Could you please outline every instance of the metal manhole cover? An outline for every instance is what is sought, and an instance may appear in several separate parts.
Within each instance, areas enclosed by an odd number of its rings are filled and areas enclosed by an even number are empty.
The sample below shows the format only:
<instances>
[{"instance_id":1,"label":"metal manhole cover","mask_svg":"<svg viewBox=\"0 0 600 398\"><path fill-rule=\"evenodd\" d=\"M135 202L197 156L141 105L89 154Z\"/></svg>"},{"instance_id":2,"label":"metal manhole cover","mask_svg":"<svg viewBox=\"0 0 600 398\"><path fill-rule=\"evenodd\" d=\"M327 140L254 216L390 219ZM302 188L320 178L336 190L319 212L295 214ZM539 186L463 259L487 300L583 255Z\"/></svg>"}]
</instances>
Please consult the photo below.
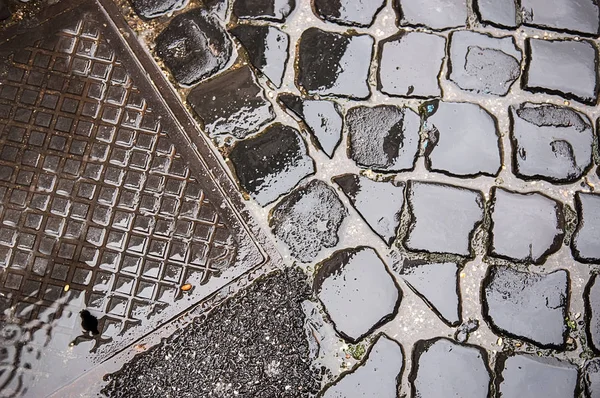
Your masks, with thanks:
<instances>
[{"instance_id":1,"label":"metal manhole cover","mask_svg":"<svg viewBox=\"0 0 600 398\"><path fill-rule=\"evenodd\" d=\"M0 292L0 391L3 395L24 394L41 397L70 381L94 365L103 361L248 270L264 263L268 258L249 235L231 203L214 179L227 182L222 169L215 163L208 149L199 142L201 157L188 142L183 128L164 100L164 84L160 94L126 41L101 5L91 0L77 3L62 2L50 8L41 25L24 30L14 27L2 33L0 48ZM97 335L82 333L80 313L86 307L99 321ZM183 293L181 285L190 283L193 289Z\"/></svg>"}]
</instances>

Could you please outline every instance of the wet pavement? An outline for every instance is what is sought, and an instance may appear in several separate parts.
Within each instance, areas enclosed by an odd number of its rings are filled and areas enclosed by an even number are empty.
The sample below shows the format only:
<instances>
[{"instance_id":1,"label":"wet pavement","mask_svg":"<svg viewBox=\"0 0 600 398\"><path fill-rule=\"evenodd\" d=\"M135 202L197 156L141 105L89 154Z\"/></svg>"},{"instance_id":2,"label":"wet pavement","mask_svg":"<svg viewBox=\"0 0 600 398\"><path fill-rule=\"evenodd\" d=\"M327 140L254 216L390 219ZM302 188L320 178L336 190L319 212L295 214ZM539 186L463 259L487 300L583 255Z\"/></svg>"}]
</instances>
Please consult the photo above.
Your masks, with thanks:
<instances>
[{"instance_id":1,"label":"wet pavement","mask_svg":"<svg viewBox=\"0 0 600 398\"><path fill-rule=\"evenodd\" d=\"M600 295L600 201L598 79L600 10L596 0L511 1L469 0L312 1L308 0L96 0L53 2L0 3L0 144L0 396L37 396L394 397L600 397Z\"/></svg>"}]
</instances>

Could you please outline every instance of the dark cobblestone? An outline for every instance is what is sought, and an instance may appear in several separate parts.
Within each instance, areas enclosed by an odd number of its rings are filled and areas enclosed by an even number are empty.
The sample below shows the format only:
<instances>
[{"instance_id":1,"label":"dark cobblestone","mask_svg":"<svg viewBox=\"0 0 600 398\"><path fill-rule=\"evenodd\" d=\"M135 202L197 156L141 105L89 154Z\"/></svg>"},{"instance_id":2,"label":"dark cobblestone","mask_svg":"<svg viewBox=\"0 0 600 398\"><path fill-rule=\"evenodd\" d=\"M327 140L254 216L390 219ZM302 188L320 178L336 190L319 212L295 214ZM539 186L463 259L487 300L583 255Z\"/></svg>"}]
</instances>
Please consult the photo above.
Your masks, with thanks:
<instances>
[{"instance_id":1,"label":"dark cobblestone","mask_svg":"<svg viewBox=\"0 0 600 398\"><path fill-rule=\"evenodd\" d=\"M576 232L573 239L572 248L574 257L580 261L585 262L592 263L600 261L600 195L581 192L577 192L575 196L575 200L579 221Z\"/></svg>"},{"instance_id":2,"label":"dark cobblestone","mask_svg":"<svg viewBox=\"0 0 600 398\"><path fill-rule=\"evenodd\" d=\"M597 75L598 59L597 50L592 43L587 41L526 39L525 49L528 60L524 74L523 84L524 88L533 92L541 92L559 95L591 105L595 105L598 98L598 79Z\"/></svg>"},{"instance_id":3,"label":"dark cobblestone","mask_svg":"<svg viewBox=\"0 0 600 398\"><path fill-rule=\"evenodd\" d=\"M372 25L378 12L385 6L385 0L373 0L365 2L361 0L339 0L335 1L325 0L314 0L313 2L316 15L321 19L342 25L356 26L361 27L368 27Z\"/></svg>"},{"instance_id":4,"label":"dark cobblestone","mask_svg":"<svg viewBox=\"0 0 600 398\"><path fill-rule=\"evenodd\" d=\"M496 176L500 170L502 162L500 137L497 128L496 120L485 110L478 105L469 103L450 103L441 101L434 104L433 111L427 113L423 129L427 135L426 148L426 165L429 170L441 172L453 176L464 177L480 175Z\"/></svg>"},{"instance_id":5,"label":"dark cobblestone","mask_svg":"<svg viewBox=\"0 0 600 398\"><path fill-rule=\"evenodd\" d=\"M517 354L513 355L500 353L496 363L496 389L499 396L509 398L515 397L524 398L537 398L541 397L554 398L576 397L578 393L578 368L571 363L548 357L542 357L531 354Z\"/></svg>"},{"instance_id":6,"label":"dark cobblestone","mask_svg":"<svg viewBox=\"0 0 600 398\"><path fill-rule=\"evenodd\" d=\"M575 111L570 108L548 104L540 104L524 103L518 106L511 106L510 110L511 124L511 139L513 143L512 161L515 174L524 179L543 179L553 182L572 182L580 178L589 168L592 162L593 129L589 120L585 115Z\"/></svg>"},{"instance_id":7,"label":"dark cobblestone","mask_svg":"<svg viewBox=\"0 0 600 398\"><path fill-rule=\"evenodd\" d=\"M402 296L402 292L387 269L385 264L374 249L367 247L358 247L353 249L346 249L335 252L331 257L318 264L313 286L317 296L324 306L337 332L346 340L353 343L360 341L374 330L394 318L398 310Z\"/></svg>"},{"instance_id":8,"label":"dark cobblestone","mask_svg":"<svg viewBox=\"0 0 600 398\"><path fill-rule=\"evenodd\" d=\"M275 124L268 127L264 132L237 143L230 152L229 157L242 188L247 192L262 206L271 203L295 187L303 178L314 173L315 169L314 162L307 152L306 144L298 131L291 127L279 124Z\"/></svg>"},{"instance_id":9,"label":"dark cobblestone","mask_svg":"<svg viewBox=\"0 0 600 398\"><path fill-rule=\"evenodd\" d=\"M406 32L402 31L396 35L384 40L379 43L378 89L383 93L393 96L415 97L424 98L441 96L441 90L438 80L445 55L446 39L438 35L421 32ZM405 54L411 54L410 58Z\"/></svg>"},{"instance_id":10,"label":"dark cobblestone","mask_svg":"<svg viewBox=\"0 0 600 398\"><path fill-rule=\"evenodd\" d=\"M385 335L379 335L362 362L355 367L352 371L342 374L339 379L335 381L333 385L325 389L318 397L329 398L351 397L359 394L365 397L396 397L398 388L404 365L404 357L402 348L399 343Z\"/></svg>"},{"instance_id":11,"label":"dark cobblestone","mask_svg":"<svg viewBox=\"0 0 600 398\"><path fill-rule=\"evenodd\" d=\"M482 94L492 94L502 96L506 95L512 85L519 78L521 70L520 65L522 56L515 43L514 38L510 37L497 38L490 35L467 31L457 31L450 35L450 46L448 64L448 79L457 84L461 89Z\"/></svg>"},{"instance_id":12,"label":"dark cobblestone","mask_svg":"<svg viewBox=\"0 0 600 398\"><path fill-rule=\"evenodd\" d=\"M232 51L232 42L221 25L220 21L212 14L201 8L190 11L176 16L165 30L160 33L156 40L156 49L157 53L179 83L185 85L191 85L211 76L223 68L230 58Z\"/></svg>"},{"instance_id":13,"label":"dark cobblestone","mask_svg":"<svg viewBox=\"0 0 600 398\"><path fill-rule=\"evenodd\" d=\"M568 330L565 321L569 304L569 276L567 270L559 270L546 274L519 271L508 266L490 266L488 273L483 282L483 315L491 328L501 334L528 341L541 347L562 349L565 347Z\"/></svg>"},{"instance_id":14,"label":"dark cobblestone","mask_svg":"<svg viewBox=\"0 0 600 398\"><path fill-rule=\"evenodd\" d=\"M556 251L561 247L564 236L564 222L562 206L559 202L539 193L534 192L526 193L518 193L495 187L492 190L491 238L490 255L496 256L522 262L543 263L548 255Z\"/></svg>"},{"instance_id":15,"label":"dark cobblestone","mask_svg":"<svg viewBox=\"0 0 600 398\"><path fill-rule=\"evenodd\" d=\"M335 151L341 140L343 125L343 120L340 108L338 104L332 101L316 100L308 100L292 94L282 94L277 98L288 109L305 123L308 130L316 146L324 152L328 157L332 158Z\"/></svg>"},{"instance_id":16,"label":"dark cobblestone","mask_svg":"<svg viewBox=\"0 0 600 398\"><path fill-rule=\"evenodd\" d=\"M302 33L298 47L298 58L297 85L311 95L328 95L361 99L368 98L370 94L370 88L367 82L373 50L374 39L369 35L329 32L314 28L309 28Z\"/></svg>"},{"instance_id":17,"label":"dark cobblestone","mask_svg":"<svg viewBox=\"0 0 600 398\"><path fill-rule=\"evenodd\" d=\"M348 132L348 155L350 159L354 160L359 167L368 168L379 171L400 171L413 169L419 147L419 127L420 123L419 116L408 107L401 108L390 105L381 105L374 107L360 106L349 109L346 116L346 125Z\"/></svg>"},{"instance_id":18,"label":"dark cobblestone","mask_svg":"<svg viewBox=\"0 0 600 398\"><path fill-rule=\"evenodd\" d=\"M600 359L596 358L586 363L583 370L584 388L584 394L585 398L596 398L600 397Z\"/></svg>"},{"instance_id":19,"label":"dark cobblestone","mask_svg":"<svg viewBox=\"0 0 600 398\"><path fill-rule=\"evenodd\" d=\"M600 14L596 0L521 0L521 5L524 18L523 22L529 25L562 31L568 31L592 35L595 36L599 33L599 24Z\"/></svg>"},{"instance_id":20,"label":"dark cobblestone","mask_svg":"<svg viewBox=\"0 0 600 398\"><path fill-rule=\"evenodd\" d=\"M230 31L242 44L247 51L251 64L263 74L277 87L281 86L286 64L288 59L289 36L277 28L272 26L259 26L247 24L234 26Z\"/></svg>"},{"instance_id":21,"label":"dark cobblestone","mask_svg":"<svg viewBox=\"0 0 600 398\"><path fill-rule=\"evenodd\" d=\"M273 120L275 116L272 105L264 96L264 91L258 83L250 67L243 66L239 68L229 71L199 85L190 92L187 98L188 103L203 121L206 132L212 136L230 134L238 138L243 138L255 132L263 125Z\"/></svg>"},{"instance_id":22,"label":"dark cobblestone","mask_svg":"<svg viewBox=\"0 0 600 398\"><path fill-rule=\"evenodd\" d=\"M584 294L584 299L586 307L587 335L591 346L596 353L600 353L600 286L598 274L593 274L589 281Z\"/></svg>"},{"instance_id":23,"label":"dark cobblestone","mask_svg":"<svg viewBox=\"0 0 600 398\"><path fill-rule=\"evenodd\" d=\"M406 261L401 272L402 277L410 288L433 309L436 313L444 322L450 326L458 326L461 322L461 305L460 301L458 280L459 276L459 268L457 263L428 263L420 261Z\"/></svg>"},{"instance_id":24,"label":"dark cobblestone","mask_svg":"<svg viewBox=\"0 0 600 398\"><path fill-rule=\"evenodd\" d=\"M186 6L187 0L131 0L132 5L136 13L143 18L155 18L180 9Z\"/></svg>"},{"instance_id":25,"label":"dark cobblestone","mask_svg":"<svg viewBox=\"0 0 600 398\"><path fill-rule=\"evenodd\" d=\"M404 0L393 0L397 13L399 26L424 26L436 30L464 26L467 19L467 5L465 0L424 0L420 1Z\"/></svg>"},{"instance_id":26,"label":"dark cobblestone","mask_svg":"<svg viewBox=\"0 0 600 398\"><path fill-rule=\"evenodd\" d=\"M0 20L4 21L11 17L12 13L8 5L8 1L6 0L0 0Z\"/></svg>"},{"instance_id":27,"label":"dark cobblestone","mask_svg":"<svg viewBox=\"0 0 600 398\"><path fill-rule=\"evenodd\" d=\"M470 239L474 230L483 219L483 196L481 192L449 185L436 183L416 182L410 181L407 196L411 219L409 230L404 243L409 250L422 251L433 253L449 253L464 256L471 256L471 246Z\"/></svg>"},{"instance_id":28,"label":"dark cobblestone","mask_svg":"<svg viewBox=\"0 0 600 398\"><path fill-rule=\"evenodd\" d=\"M340 176L334 177L333 181L338 184L351 203L375 233L381 238L389 247L395 239L397 230L400 223L400 217L404 202L405 183L390 181L375 181L363 176L351 174L346 174ZM377 197L377 202L372 200Z\"/></svg>"},{"instance_id":29,"label":"dark cobblestone","mask_svg":"<svg viewBox=\"0 0 600 398\"><path fill-rule=\"evenodd\" d=\"M485 23L488 23L502 27L507 27L514 28L517 24L517 17L516 4L514 0L475 0L473 5L476 13L478 14L480 20Z\"/></svg>"},{"instance_id":30,"label":"dark cobblestone","mask_svg":"<svg viewBox=\"0 0 600 398\"><path fill-rule=\"evenodd\" d=\"M284 22L287 17L294 9L296 5L295 0L233 0L233 14L240 19L260 19L280 22Z\"/></svg>"},{"instance_id":31,"label":"dark cobblestone","mask_svg":"<svg viewBox=\"0 0 600 398\"><path fill-rule=\"evenodd\" d=\"M490 396L491 371L488 366L488 354L478 346L458 344L446 338L436 338L429 340L421 340L416 342L412 356L412 362L413 366L409 378L412 390L412 397L428 398L449 397L476 398Z\"/></svg>"},{"instance_id":32,"label":"dark cobblestone","mask_svg":"<svg viewBox=\"0 0 600 398\"><path fill-rule=\"evenodd\" d=\"M347 211L332 188L320 180L314 180L296 189L278 203L271 212L269 218L269 225L276 237L286 244L292 255L303 262L311 262L318 254L322 248L335 246L339 240L337 232L342 222L347 215Z\"/></svg>"}]
</instances>

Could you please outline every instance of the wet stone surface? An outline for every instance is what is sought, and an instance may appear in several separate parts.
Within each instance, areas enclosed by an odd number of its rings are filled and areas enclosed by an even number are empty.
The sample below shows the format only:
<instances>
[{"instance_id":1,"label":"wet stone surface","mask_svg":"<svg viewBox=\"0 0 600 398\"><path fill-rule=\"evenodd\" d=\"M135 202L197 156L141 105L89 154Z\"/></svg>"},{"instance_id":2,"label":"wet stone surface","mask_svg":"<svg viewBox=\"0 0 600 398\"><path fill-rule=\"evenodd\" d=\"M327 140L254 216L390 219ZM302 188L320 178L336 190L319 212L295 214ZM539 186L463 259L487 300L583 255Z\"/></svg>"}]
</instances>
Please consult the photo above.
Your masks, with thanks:
<instances>
[{"instance_id":1,"label":"wet stone surface","mask_svg":"<svg viewBox=\"0 0 600 398\"><path fill-rule=\"evenodd\" d=\"M516 19L517 14L516 7L514 0L475 0L474 7L481 21L495 25L506 27L516 27L517 24Z\"/></svg>"},{"instance_id":2,"label":"wet stone surface","mask_svg":"<svg viewBox=\"0 0 600 398\"><path fill-rule=\"evenodd\" d=\"M396 35L384 40L379 43L378 87L380 91L391 96L414 97L424 98L441 96L441 90L438 80L445 54L446 39L438 35L420 32L402 32Z\"/></svg>"},{"instance_id":3,"label":"wet stone surface","mask_svg":"<svg viewBox=\"0 0 600 398\"><path fill-rule=\"evenodd\" d=\"M411 219L409 230L404 243L409 250L422 251L433 253L447 253L467 256L471 256L471 235L477 226L483 219L483 196L481 192L445 184L418 182L409 182L407 197Z\"/></svg>"},{"instance_id":4,"label":"wet stone surface","mask_svg":"<svg viewBox=\"0 0 600 398\"><path fill-rule=\"evenodd\" d=\"M578 389L578 367L570 363L553 358L545 357L529 354L522 354L508 355L501 352L496 363L496 389L500 396L508 398L537 398L541 397L556 398L576 397Z\"/></svg>"},{"instance_id":5,"label":"wet stone surface","mask_svg":"<svg viewBox=\"0 0 600 398\"><path fill-rule=\"evenodd\" d=\"M372 25L378 12L385 6L385 0L373 0L369 1L357 0L338 0L334 1L328 0L314 0L314 6L317 16L321 19L342 25L365 27Z\"/></svg>"},{"instance_id":6,"label":"wet stone surface","mask_svg":"<svg viewBox=\"0 0 600 398\"><path fill-rule=\"evenodd\" d=\"M331 257L318 264L313 286L317 296L322 303L333 324L336 331L345 339L350 342L355 343L361 340L374 330L392 319L396 315L402 297L402 293L380 257L375 250L369 247L359 247L352 249L346 249L335 252Z\"/></svg>"},{"instance_id":7,"label":"wet stone surface","mask_svg":"<svg viewBox=\"0 0 600 398\"><path fill-rule=\"evenodd\" d=\"M600 284L598 281L598 274L593 274L586 288L586 293L584 296L586 307L587 333L590 344L596 352L600 352Z\"/></svg>"},{"instance_id":8,"label":"wet stone surface","mask_svg":"<svg viewBox=\"0 0 600 398\"><path fill-rule=\"evenodd\" d=\"M176 16L165 30L160 33L156 39L156 52L171 72L178 83L185 85L192 85L215 74L227 64L232 54L232 43L217 17L201 8L197 8L191 11Z\"/></svg>"},{"instance_id":9,"label":"wet stone surface","mask_svg":"<svg viewBox=\"0 0 600 398\"><path fill-rule=\"evenodd\" d=\"M466 31L459 31L451 33L450 40L450 53L448 69L448 78L464 90L471 91L481 94L492 94L502 96L507 94L511 86L520 75L521 52L517 48L512 37L497 38L484 34Z\"/></svg>"},{"instance_id":10,"label":"wet stone surface","mask_svg":"<svg viewBox=\"0 0 600 398\"><path fill-rule=\"evenodd\" d=\"M393 0L398 18L398 24L401 26L409 25L410 26L424 26L436 30L464 26L467 19L467 5L465 0L424 0L420 1L404 0Z\"/></svg>"},{"instance_id":11,"label":"wet stone surface","mask_svg":"<svg viewBox=\"0 0 600 398\"><path fill-rule=\"evenodd\" d=\"M409 377L413 397L428 398L450 397L475 398L490 396L490 389L491 373L487 364L488 357L486 352L478 346L458 344L446 338L436 338L429 340L421 340L416 342L412 357L413 368Z\"/></svg>"},{"instance_id":12,"label":"wet stone surface","mask_svg":"<svg viewBox=\"0 0 600 398\"><path fill-rule=\"evenodd\" d=\"M144 18L155 18L180 9L185 6L188 0L131 0L132 5L136 13L140 16Z\"/></svg>"},{"instance_id":13,"label":"wet stone surface","mask_svg":"<svg viewBox=\"0 0 600 398\"><path fill-rule=\"evenodd\" d=\"M553 182L570 182L579 179L588 169L592 162L593 129L589 120L586 116L567 107L545 104L524 103L518 106L511 106L510 110L511 122L511 139L514 144L512 156L515 174L522 178L529 179L543 179Z\"/></svg>"},{"instance_id":14,"label":"wet stone surface","mask_svg":"<svg viewBox=\"0 0 600 398\"><path fill-rule=\"evenodd\" d=\"M499 333L531 342L541 347L561 349L565 347L567 332L565 321L567 315L569 291L569 276L567 271L559 270L546 274L521 271L505 266L490 266L488 273L483 282L483 314L490 327Z\"/></svg>"},{"instance_id":15,"label":"wet stone surface","mask_svg":"<svg viewBox=\"0 0 600 398\"><path fill-rule=\"evenodd\" d=\"M596 358L586 363L583 370L584 386L584 396L587 398L596 398L600 397L600 359Z\"/></svg>"},{"instance_id":16,"label":"wet stone surface","mask_svg":"<svg viewBox=\"0 0 600 398\"><path fill-rule=\"evenodd\" d=\"M419 147L419 127L420 123L419 116L408 107L401 108L390 105L381 105L374 107L360 106L349 109L346 116L346 124L348 132L348 155L350 159L354 160L359 167L368 168L379 171L400 171L413 169Z\"/></svg>"},{"instance_id":17,"label":"wet stone surface","mask_svg":"<svg viewBox=\"0 0 600 398\"><path fill-rule=\"evenodd\" d=\"M272 26L259 26L247 24L234 26L230 31L242 44L247 51L251 64L263 74L277 87L281 86L286 64L288 58L289 36L277 28Z\"/></svg>"},{"instance_id":18,"label":"wet stone surface","mask_svg":"<svg viewBox=\"0 0 600 398\"><path fill-rule=\"evenodd\" d=\"M375 181L363 176L351 174L340 175L332 179L342 190L349 199L351 203L375 233L389 246L390 246L395 239L397 230L400 223L400 217L404 202L405 183L390 181Z\"/></svg>"},{"instance_id":19,"label":"wet stone surface","mask_svg":"<svg viewBox=\"0 0 600 398\"><path fill-rule=\"evenodd\" d=\"M310 262L318 255L322 248L335 246L338 242L338 230L342 222L347 215L347 211L332 188L321 180L314 180L296 189L278 203L273 209L269 217L269 225L276 237L286 245L292 255L303 262Z\"/></svg>"},{"instance_id":20,"label":"wet stone surface","mask_svg":"<svg viewBox=\"0 0 600 398\"><path fill-rule=\"evenodd\" d=\"M527 39L525 49L528 59L524 74L523 87L531 92L541 92L558 95L592 105L596 104L598 96L597 57L597 50L590 41Z\"/></svg>"},{"instance_id":21,"label":"wet stone surface","mask_svg":"<svg viewBox=\"0 0 600 398\"><path fill-rule=\"evenodd\" d=\"M207 316L201 318L146 352L137 356L119 372L108 376L109 383L102 392L109 397L146 397L159 398L173 396L175 390L178 396L227 397L239 396L254 397L304 397L319 391L319 381L310 366L308 344L304 336L302 302L310 297L310 288L302 271L287 270L277 272L259 279L242 294L233 297Z\"/></svg>"},{"instance_id":22,"label":"wet stone surface","mask_svg":"<svg viewBox=\"0 0 600 398\"><path fill-rule=\"evenodd\" d=\"M379 335L362 362L358 365L350 372L344 374L322 393L318 397L329 398L352 397L370 397L393 398L397 396L397 392L398 386L404 365L404 357L402 349L399 343L385 335Z\"/></svg>"},{"instance_id":23,"label":"wet stone surface","mask_svg":"<svg viewBox=\"0 0 600 398\"><path fill-rule=\"evenodd\" d=\"M258 83L250 67L244 66L224 73L195 87L188 95L187 101L192 108L203 121L206 132L211 136L230 134L237 138L243 138L255 132L263 125L273 120L275 116L272 106L265 96L264 91Z\"/></svg>"},{"instance_id":24,"label":"wet stone surface","mask_svg":"<svg viewBox=\"0 0 600 398\"><path fill-rule=\"evenodd\" d=\"M544 28L587 34L595 36L599 33L600 13L596 0L522 0L521 4L523 16L523 21L525 24Z\"/></svg>"},{"instance_id":25,"label":"wet stone surface","mask_svg":"<svg viewBox=\"0 0 600 398\"><path fill-rule=\"evenodd\" d=\"M370 88L367 82L373 50L374 39L368 35L329 32L315 28L309 28L302 33L298 47L298 58L297 85L311 95L326 95L363 99L370 96Z\"/></svg>"},{"instance_id":26,"label":"wet stone surface","mask_svg":"<svg viewBox=\"0 0 600 398\"><path fill-rule=\"evenodd\" d=\"M580 261L592 263L600 261L600 195L581 192L577 192L575 197L577 210L579 219L577 230L573 239L572 248L574 257Z\"/></svg>"},{"instance_id":27,"label":"wet stone surface","mask_svg":"<svg viewBox=\"0 0 600 398\"><path fill-rule=\"evenodd\" d=\"M461 322L461 306L459 294L458 278L459 270L458 264L454 263L428 263L421 261L406 261L401 271L401 275L411 289L433 309L440 318L447 324L451 326L458 326Z\"/></svg>"},{"instance_id":28,"label":"wet stone surface","mask_svg":"<svg viewBox=\"0 0 600 398\"><path fill-rule=\"evenodd\" d=\"M340 107L333 101L303 99L292 94L282 94L277 98L290 111L304 122L314 141L316 146L324 152L328 157L332 158L335 150L341 140L343 124L343 120Z\"/></svg>"},{"instance_id":29,"label":"wet stone surface","mask_svg":"<svg viewBox=\"0 0 600 398\"><path fill-rule=\"evenodd\" d=\"M491 240L489 255L496 256L522 262L530 262L538 264L545 262L546 256L556 251L561 247L564 236L564 222L562 210L562 204L542 194L534 192L528 193L518 193L494 187L492 191Z\"/></svg>"},{"instance_id":30,"label":"wet stone surface","mask_svg":"<svg viewBox=\"0 0 600 398\"><path fill-rule=\"evenodd\" d=\"M233 0L233 14L240 19L260 19L280 22L284 22L287 17L294 9L296 5L295 0Z\"/></svg>"},{"instance_id":31,"label":"wet stone surface","mask_svg":"<svg viewBox=\"0 0 600 398\"><path fill-rule=\"evenodd\" d=\"M484 109L476 104L464 103L452 103L439 101L434 104L433 113L427 113L423 129L427 135L426 146L426 164L429 170L460 177L483 175L495 176L499 171L501 166L500 141L495 119Z\"/></svg>"},{"instance_id":32,"label":"wet stone surface","mask_svg":"<svg viewBox=\"0 0 600 398\"><path fill-rule=\"evenodd\" d=\"M306 144L298 131L291 127L279 124L275 124L268 127L264 132L239 142L233 147L229 155L229 159L233 166L241 187L248 192L262 207L276 200L282 195L290 191L305 177L314 173L315 168L314 162L307 152Z\"/></svg>"}]
</instances>

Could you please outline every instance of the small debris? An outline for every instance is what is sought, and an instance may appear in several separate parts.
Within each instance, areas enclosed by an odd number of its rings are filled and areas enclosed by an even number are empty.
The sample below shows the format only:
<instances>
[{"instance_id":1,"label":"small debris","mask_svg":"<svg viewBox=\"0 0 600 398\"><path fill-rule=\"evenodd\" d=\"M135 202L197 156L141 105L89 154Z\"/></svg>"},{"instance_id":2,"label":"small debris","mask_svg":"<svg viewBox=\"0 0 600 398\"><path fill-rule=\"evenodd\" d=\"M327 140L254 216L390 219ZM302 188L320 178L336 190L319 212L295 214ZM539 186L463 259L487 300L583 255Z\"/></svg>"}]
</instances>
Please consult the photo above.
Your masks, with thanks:
<instances>
[{"instance_id":1,"label":"small debris","mask_svg":"<svg viewBox=\"0 0 600 398\"><path fill-rule=\"evenodd\" d=\"M183 291L188 291L192 289L192 285L188 283L187 283L183 285L182 284L181 289Z\"/></svg>"}]
</instances>

